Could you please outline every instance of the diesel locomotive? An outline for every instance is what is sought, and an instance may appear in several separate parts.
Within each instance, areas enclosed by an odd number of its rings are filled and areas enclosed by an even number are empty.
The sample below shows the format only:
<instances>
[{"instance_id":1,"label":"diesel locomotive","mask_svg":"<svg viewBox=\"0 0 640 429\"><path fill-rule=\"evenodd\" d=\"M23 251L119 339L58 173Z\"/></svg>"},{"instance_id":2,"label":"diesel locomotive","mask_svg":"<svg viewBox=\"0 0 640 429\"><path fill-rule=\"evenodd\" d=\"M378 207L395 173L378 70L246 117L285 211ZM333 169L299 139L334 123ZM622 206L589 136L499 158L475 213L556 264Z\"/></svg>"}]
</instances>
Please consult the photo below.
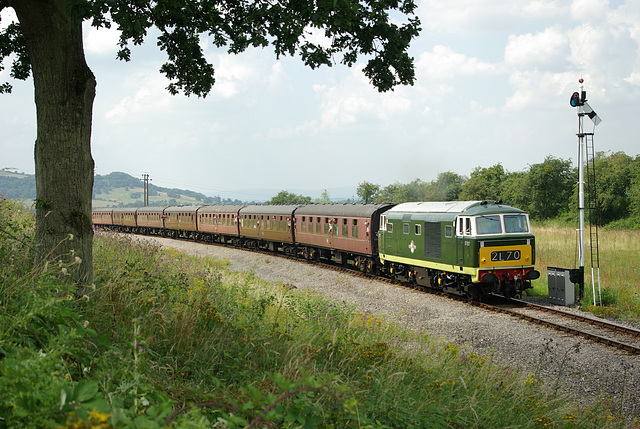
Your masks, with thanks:
<instances>
[{"instance_id":1,"label":"diesel locomotive","mask_svg":"<svg viewBox=\"0 0 640 429\"><path fill-rule=\"evenodd\" d=\"M354 267L362 271L477 299L493 294L508 297L519 297L540 274L535 268L535 238L532 234L528 215L524 211L493 201L453 201L449 202L417 202L397 204L330 204L284 205L188 206L94 209L92 214L94 226L125 232L191 239L202 242L231 244L237 247L262 249L307 259Z\"/></svg>"}]
</instances>

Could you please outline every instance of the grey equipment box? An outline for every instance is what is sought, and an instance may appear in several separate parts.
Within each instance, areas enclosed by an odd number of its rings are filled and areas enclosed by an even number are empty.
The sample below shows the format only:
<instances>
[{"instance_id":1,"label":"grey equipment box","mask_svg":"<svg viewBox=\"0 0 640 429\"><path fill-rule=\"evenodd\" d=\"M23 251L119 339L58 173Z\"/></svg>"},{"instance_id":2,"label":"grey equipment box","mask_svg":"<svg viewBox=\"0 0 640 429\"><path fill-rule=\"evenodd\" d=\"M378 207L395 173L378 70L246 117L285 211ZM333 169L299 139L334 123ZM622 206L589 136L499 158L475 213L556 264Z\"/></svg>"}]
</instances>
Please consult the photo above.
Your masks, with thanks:
<instances>
[{"instance_id":1,"label":"grey equipment box","mask_svg":"<svg viewBox=\"0 0 640 429\"><path fill-rule=\"evenodd\" d=\"M570 269L554 267L547 267L547 271L549 295L550 302L557 305L570 306L575 305L575 286L570 279Z\"/></svg>"}]
</instances>

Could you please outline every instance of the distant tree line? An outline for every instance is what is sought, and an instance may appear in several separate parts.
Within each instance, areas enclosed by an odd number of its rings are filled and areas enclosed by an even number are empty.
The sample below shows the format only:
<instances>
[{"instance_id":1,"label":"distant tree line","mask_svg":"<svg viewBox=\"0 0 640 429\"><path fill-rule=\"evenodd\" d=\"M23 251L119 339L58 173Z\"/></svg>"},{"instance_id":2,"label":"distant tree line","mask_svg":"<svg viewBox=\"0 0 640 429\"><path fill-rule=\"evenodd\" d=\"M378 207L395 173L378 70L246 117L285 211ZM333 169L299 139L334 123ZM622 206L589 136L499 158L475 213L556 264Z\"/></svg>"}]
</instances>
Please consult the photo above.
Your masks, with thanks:
<instances>
[{"instance_id":1,"label":"distant tree line","mask_svg":"<svg viewBox=\"0 0 640 429\"><path fill-rule=\"evenodd\" d=\"M395 183L383 188L370 182L363 182L358 186L357 195L362 203L426 201L484 200L498 200L528 212L536 220L559 219L571 220L578 215L578 170L572 166L572 162L547 155L543 163L530 165L526 171L508 173L500 163L487 168L477 167L468 178L451 172L440 173L435 181L427 182L417 179L407 184ZM594 162L596 177L596 190L597 210L592 210L593 220L600 225L640 228L640 155L633 158L622 152L610 154L598 152ZM590 188L586 186L585 195L589 195Z\"/></svg>"},{"instance_id":2,"label":"distant tree line","mask_svg":"<svg viewBox=\"0 0 640 429\"><path fill-rule=\"evenodd\" d=\"M320 197L312 201L312 197L300 195L283 190L266 203L268 204L273 205L285 204L289 205L304 204L316 203L317 204L326 204L331 203L330 195L326 189L322 193Z\"/></svg>"},{"instance_id":3,"label":"distant tree line","mask_svg":"<svg viewBox=\"0 0 640 429\"><path fill-rule=\"evenodd\" d=\"M35 176L31 175L16 177L0 175L0 196L11 199L27 199L34 200L36 197Z\"/></svg>"},{"instance_id":4,"label":"distant tree line","mask_svg":"<svg viewBox=\"0 0 640 429\"><path fill-rule=\"evenodd\" d=\"M536 220L558 219L571 220L577 216L578 206L578 172L570 160L547 156L542 163L530 165L525 171L509 172L499 163L489 167L476 167L468 177L451 172L440 173L434 181L428 182L418 179L406 184L396 183L383 187L366 181L359 184L357 194L360 202L367 203L422 201L489 200L501 201L526 211ZM595 159L597 211L591 212L599 225L609 225L624 228L640 228L640 155L632 157L620 152L610 154L598 152ZM198 204L224 205L243 204L241 200L207 196L193 191L162 188L150 184L149 194L154 197L160 192L167 192L168 200L154 201L154 205L175 205L181 196L193 197ZM0 194L8 198L35 199L35 176L15 177L0 175ZM95 175L94 194L106 193L115 188L142 188L142 181L125 173L115 172L105 176ZM310 197L282 191L270 200L268 204L302 204L330 202L330 196L326 190L315 201ZM128 206L143 205L138 191L130 193L135 201ZM585 194L590 194L588 185Z\"/></svg>"}]
</instances>

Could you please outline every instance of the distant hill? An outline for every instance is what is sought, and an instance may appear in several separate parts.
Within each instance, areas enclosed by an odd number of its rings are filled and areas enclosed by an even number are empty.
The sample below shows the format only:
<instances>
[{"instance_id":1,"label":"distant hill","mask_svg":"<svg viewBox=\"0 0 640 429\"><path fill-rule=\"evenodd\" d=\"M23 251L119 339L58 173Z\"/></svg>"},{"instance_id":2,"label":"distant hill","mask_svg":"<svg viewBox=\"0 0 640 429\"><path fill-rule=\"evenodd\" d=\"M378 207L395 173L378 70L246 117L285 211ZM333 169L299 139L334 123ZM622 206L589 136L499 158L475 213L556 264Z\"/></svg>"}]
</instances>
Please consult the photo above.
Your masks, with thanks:
<instances>
[{"instance_id":1,"label":"distant hill","mask_svg":"<svg viewBox=\"0 0 640 429\"><path fill-rule=\"evenodd\" d=\"M94 188L92 205L97 208L104 207L129 207L142 206L144 201L144 185L142 180L121 172L114 172L104 176L96 175L94 181ZM214 205L227 204L241 204L240 200L222 199L218 197L209 197L201 193L174 188L164 188L149 183L149 205L153 206L176 205L187 205L210 204Z\"/></svg>"},{"instance_id":2,"label":"distant hill","mask_svg":"<svg viewBox=\"0 0 640 429\"><path fill-rule=\"evenodd\" d=\"M6 170L0 170L0 195L2 195L6 198L15 199L21 199L34 200L36 197L35 180L35 176L27 174L8 171Z\"/></svg>"},{"instance_id":3,"label":"distant hill","mask_svg":"<svg viewBox=\"0 0 640 429\"><path fill-rule=\"evenodd\" d=\"M254 189L237 191L220 196L210 197L197 192L175 188L164 188L149 183L149 205L154 206L183 205L222 205L252 203L268 201L282 190L273 189ZM120 172L113 172L106 175L95 175L94 180L94 186L91 205L95 208L116 207L129 207L142 206L144 199L143 181L126 173ZM35 181L35 175L14 172L0 169L0 196L13 199L35 200L36 196ZM353 202L356 188L344 187L328 189L332 202ZM320 197L324 190L312 190L290 189L289 192L305 196L309 196L314 200ZM236 195L241 198L247 198L247 201L237 199Z\"/></svg>"},{"instance_id":4,"label":"distant hill","mask_svg":"<svg viewBox=\"0 0 640 429\"><path fill-rule=\"evenodd\" d=\"M111 207L123 207L142 206L144 199L143 193L144 189L142 180L122 172L114 172L107 175L95 175L94 180L94 188L92 198L92 206L96 208ZM233 200L229 198L211 197L196 192L174 188L164 188L149 183L149 204L153 206L176 205L211 204L215 205L224 204L241 204L241 200ZM36 199L35 180L35 175L14 172L4 170L0 172L0 195L6 198L32 200Z\"/></svg>"}]
</instances>

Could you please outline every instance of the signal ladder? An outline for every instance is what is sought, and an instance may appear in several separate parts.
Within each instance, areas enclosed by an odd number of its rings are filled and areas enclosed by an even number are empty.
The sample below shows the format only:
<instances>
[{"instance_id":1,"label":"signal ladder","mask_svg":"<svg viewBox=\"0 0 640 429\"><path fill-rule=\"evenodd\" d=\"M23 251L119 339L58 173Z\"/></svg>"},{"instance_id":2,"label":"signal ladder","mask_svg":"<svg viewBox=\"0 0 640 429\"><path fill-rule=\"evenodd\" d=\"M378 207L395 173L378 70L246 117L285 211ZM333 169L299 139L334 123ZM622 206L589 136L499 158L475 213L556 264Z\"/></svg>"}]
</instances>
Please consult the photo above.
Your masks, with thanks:
<instances>
[{"instance_id":1,"label":"signal ladder","mask_svg":"<svg viewBox=\"0 0 640 429\"><path fill-rule=\"evenodd\" d=\"M594 133L584 133L586 150L586 167L585 172L587 189L586 196L586 208L589 226L591 269L591 279L595 306L595 286L596 280L598 285L598 294L600 305L602 305L602 301L600 283L599 260L598 231L598 226L600 219L600 215L598 207L595 162L596 156L594 144Z\"/></svg>"}]
</instances>

